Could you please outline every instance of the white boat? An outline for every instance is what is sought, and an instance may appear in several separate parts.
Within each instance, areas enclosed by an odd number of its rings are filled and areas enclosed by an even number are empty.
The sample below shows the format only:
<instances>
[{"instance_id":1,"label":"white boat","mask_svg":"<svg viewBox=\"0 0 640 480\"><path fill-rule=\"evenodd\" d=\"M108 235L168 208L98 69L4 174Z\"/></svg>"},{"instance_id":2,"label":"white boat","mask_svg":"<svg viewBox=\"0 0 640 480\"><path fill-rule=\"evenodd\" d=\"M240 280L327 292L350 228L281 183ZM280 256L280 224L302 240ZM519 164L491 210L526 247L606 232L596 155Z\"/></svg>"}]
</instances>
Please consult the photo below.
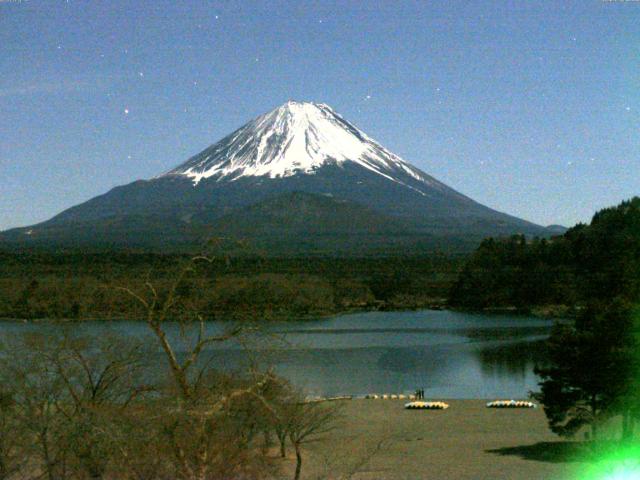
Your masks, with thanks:
<instances>
[{"instance_id":1,"label":"white boat","mask_svg":"<svg viewBox=\"0 0 640 480\"><path fill-rule=\"evenodd\" d=\"M513 400L497 400L487 403L486 406L488 408L535 408L538 406L532 402L526 401L518 401L511 399Z\"/></svg>"},{"instance_id":2,"label":"white boat","mask_svg":"<svg viewBox=\"0 0 640 480\"><path fill-rule=\"evenodd\" d=\"M448 404L444 402L438 401L429 402L425 401L414 401L405 404L405 409L422 409L437 410L441 410L449 408Z\"/></svg>"}]
</instances>

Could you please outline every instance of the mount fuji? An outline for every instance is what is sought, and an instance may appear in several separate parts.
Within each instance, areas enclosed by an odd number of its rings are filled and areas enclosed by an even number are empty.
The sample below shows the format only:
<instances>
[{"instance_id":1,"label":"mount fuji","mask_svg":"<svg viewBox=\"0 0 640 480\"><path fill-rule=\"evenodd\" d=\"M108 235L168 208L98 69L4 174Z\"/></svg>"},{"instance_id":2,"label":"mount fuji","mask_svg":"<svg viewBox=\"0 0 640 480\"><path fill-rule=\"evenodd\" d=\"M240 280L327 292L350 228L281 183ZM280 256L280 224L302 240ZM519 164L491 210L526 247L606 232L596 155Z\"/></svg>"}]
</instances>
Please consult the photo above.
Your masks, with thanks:
<instances>
[{"instance_id":1,"label":"mount fuji","mask_svg":"<svg viewBox=\"0 0 640 480\"><path fill-rule=\"evenodd\" d=\"M134 181L64 211L44 223L0 233L0 242L23 245L37 245L160 248L179 249L197 245L211 236L243 238L272 254L294 254L309 253L328 254L427 250L435 248L470 250L482 237L515 234L547 236L551 233L543 227L486 207L456 191L387 150L325 104L292 101L256 118L175 168L151 179Z\"/></svg>"}]
</instances>

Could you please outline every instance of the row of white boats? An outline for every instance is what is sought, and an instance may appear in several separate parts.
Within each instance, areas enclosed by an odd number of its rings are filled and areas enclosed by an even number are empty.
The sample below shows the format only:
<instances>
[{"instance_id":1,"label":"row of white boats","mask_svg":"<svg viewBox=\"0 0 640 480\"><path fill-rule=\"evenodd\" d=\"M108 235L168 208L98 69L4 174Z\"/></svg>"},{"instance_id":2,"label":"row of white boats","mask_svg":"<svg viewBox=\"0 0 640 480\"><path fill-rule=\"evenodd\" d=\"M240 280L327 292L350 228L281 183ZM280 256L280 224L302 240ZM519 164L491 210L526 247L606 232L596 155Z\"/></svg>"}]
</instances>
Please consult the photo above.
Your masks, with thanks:
<instances>
[{"instance_id":1,"label":"row of white boats","mask_svg":"<svg viewBox=\"0 0 640 480\"><path fill-rule=\"evenodd\" d=\"M497 401L488 402L486 405L487 408L535 408L538 406L532 402L527 401L505 400L495 400ZM405 409L434 409L441 410L449 408L449 404L441 401L413 401L405 404Z\"/></svg>"},{"instance_id":2,"label":"row of white boats","mask_svg":"<svg viewBox=\"0 0 640 480\"><path fill-rule=\"evenodd\" d=\"M486 406L489 408L535 408L538 406L534 403L529 401L504 400L503 400L498 400L487 403Z\"/></svg>"},{"instance_id":3,"label":"row of white boats","mask_svg":"<svg viewBox=\"0 0 640 480\"><path fill-rule=\"evenodd\" d=\"M328 397L307 397L306 401L311 403L314 402L320 402L342 400L350 400L356 398L390 400L411 400L403 406L407 409L436 409L441 410L449 408L449 404L441 401L431 401L417 400L416 395L396 394L368 394L363 397L344 396ZM529 401L510 399L512 400L497 400L486 403L486 408L535 408L538 406L534 403Z\"/></svg>"}]
</instances>

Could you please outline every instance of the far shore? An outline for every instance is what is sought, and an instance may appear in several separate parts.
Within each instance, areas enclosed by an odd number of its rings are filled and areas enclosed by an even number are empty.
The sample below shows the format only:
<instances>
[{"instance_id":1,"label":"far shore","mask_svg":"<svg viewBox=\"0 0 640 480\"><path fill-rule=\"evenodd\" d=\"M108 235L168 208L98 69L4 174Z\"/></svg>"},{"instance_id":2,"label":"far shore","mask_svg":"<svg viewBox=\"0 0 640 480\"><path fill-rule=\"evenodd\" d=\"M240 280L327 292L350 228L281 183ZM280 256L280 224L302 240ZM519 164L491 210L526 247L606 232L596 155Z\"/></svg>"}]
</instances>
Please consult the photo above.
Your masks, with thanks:
<instances>
[{"instance_id":1,"label":"far shore","mask_svg":"<svg viewBox=\"0 0 640 480\"><path fill-rule=\"evenodd\" d=\"M466 309L448 305L444 301L413 305L387 304L378 304L371 306L362 306L333 311L315 312L304 315L297 315L285 313L272 313L266 316L256 313L256 317L264 317L262 321L266 322L295 321L308 321L321 320L332 317L359 313L380 312L405 312L424 310L438 311L447 310L456 312L484 315L509 315L533 317L545 320L569 320L575 317L576 309L560 305L525 308L511 307L495 307L480 309ZM101 317L61 318L22 318L0 317L0 322L33 323L59 323L66 324L88 322L111 322L144 321L138 318L116 317L109 318ZM224 321L237 322L248 321L249 314L236 318L232 316L228 318L205 318L206 321Z\"/></svg>"}]
</instances>

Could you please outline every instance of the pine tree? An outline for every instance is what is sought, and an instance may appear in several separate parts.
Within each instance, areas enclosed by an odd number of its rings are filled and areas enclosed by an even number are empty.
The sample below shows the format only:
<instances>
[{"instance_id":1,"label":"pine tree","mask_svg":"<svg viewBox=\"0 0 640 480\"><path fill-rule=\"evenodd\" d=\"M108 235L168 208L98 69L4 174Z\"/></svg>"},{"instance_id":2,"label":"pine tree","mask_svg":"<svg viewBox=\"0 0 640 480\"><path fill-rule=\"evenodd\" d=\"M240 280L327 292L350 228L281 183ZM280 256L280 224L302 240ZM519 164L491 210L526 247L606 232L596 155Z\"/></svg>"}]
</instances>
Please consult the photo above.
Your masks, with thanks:
<instances>
[{"instance_id":1,"label":"pine tree","mask_svg":"<svg viewBox=\"0 0 640 480\"><path fill-rule=\"evenodd\" d=\"M584 426L590 426L592 438L596 437L599 423L609 417L629 410L630 388L635 378L636 364L635 352L637 346L630 307L619 299L606 305L592 305L581 315L574 325L556 325L548 342L549 365L535 370L541 378L541 392L533 396L543 404L551 431L563 436L572 436Z\"/></svg>"}]
</instances>

